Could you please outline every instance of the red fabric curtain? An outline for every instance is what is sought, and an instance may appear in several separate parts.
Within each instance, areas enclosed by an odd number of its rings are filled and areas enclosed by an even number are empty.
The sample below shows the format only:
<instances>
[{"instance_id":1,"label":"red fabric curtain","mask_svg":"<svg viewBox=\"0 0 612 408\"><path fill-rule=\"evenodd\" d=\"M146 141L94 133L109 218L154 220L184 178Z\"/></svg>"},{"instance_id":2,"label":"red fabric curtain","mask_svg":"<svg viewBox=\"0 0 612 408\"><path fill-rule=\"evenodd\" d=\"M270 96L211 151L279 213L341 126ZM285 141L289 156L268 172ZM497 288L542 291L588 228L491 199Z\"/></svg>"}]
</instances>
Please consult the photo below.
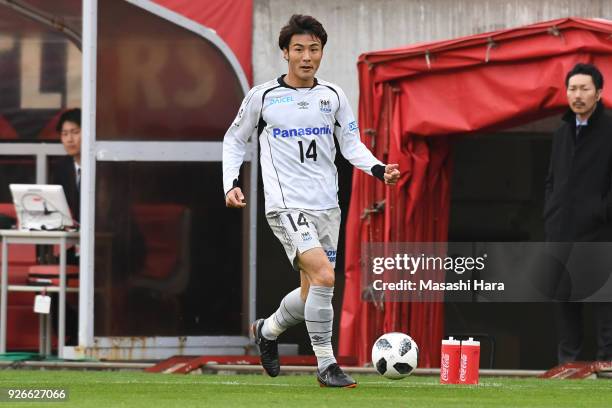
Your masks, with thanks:
<instances>
[{"instance_id":1,"label":"red fabric curtain","mask_svg":"<svg viewBox=\"0 0 612 408\"><path fill-rule=\"evenodd\" d=\"M596 63L606 78L612 78L612 23L607 21L567 18L512 29L455 39L363 54L358 63L360 90L359 115L363 140L385 163L399 163L402 176L398 187L390 188L359 171L354 173L351 199L347 221L345 291L340 325L339 354L357 356L360 364L368 363L372 344L382 332L397 330L410 333L420 346L420 367L439 367L439 348L444 329L444 303L372 303L361 300L360 260L362 245L371 242L427 242L446 241L448 236L451 164L449 142L452 135L510 127L559 112L567 108L564 79L567 72L578 62ZM612 87L605 87L603 94L604 104L612 108ZM384 211L377 210L384 200Z\"/></svg>"},{"instance_id":2,"label":"red fabric curtain","mask_svg":"<svg viewBox=\"0 0 612 408\"><path fill-rule=\"evenodd\" d=\"M446 240L448 227L450 167L448 142L446 138L427 139L410 135L402 132L401 99L397 88L387 85L383 91L383 104L377 132L366 131L373 135L369 146L388 163L399 163L403 175L397 187L388 189L380 182L358 171L353 174L353 191L347 223L346 262L346 282L341 320L339 354L357 356L360 365L370 361L371 346L379 335L385 332L398 331L409 333L420 346L420 366L429 367L439 365L439 346L443 333L443 303L427 303L365 302L361 300L363 288L360 283L360 256L363 244L369 242L433 242ZM378 211L372 209L381 207L384 201L384 210Z\"/></svg>"}]
</instances>

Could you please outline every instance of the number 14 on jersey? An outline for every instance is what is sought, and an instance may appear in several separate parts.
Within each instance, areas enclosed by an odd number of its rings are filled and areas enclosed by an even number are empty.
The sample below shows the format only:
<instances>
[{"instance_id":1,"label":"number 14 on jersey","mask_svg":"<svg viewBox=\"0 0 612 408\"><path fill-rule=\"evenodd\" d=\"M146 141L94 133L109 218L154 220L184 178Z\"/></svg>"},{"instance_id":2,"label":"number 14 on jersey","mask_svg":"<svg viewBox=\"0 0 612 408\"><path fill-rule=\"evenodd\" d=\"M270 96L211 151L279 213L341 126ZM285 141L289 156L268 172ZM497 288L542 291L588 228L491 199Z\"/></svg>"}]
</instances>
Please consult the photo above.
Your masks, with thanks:
<instances>
[{"instance_id":1,"label":"number 14 on jersey","mask_svg":"<svg viewBox=\"0 0 612 408\"><path fill-rule=\"evenodd\" d=\"M311 159L314 161L318 160L317 159L316 140L312 140L312 141L308 146L304 155L304 148L303 143L302 141L298 141L300 152L300 159L301 163L305 163L305 159Z\"/></svg>"}]
</instances>

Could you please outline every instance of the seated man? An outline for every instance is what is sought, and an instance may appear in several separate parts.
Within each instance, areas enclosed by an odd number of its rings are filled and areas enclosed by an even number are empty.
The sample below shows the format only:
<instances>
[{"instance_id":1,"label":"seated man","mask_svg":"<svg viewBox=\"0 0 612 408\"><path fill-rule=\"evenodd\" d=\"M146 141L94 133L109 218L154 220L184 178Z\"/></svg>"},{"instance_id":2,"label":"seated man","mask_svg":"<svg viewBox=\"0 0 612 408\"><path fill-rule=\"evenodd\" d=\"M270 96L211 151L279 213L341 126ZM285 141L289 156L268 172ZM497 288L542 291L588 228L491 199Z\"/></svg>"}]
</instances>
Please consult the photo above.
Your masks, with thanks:
<instances>
[{"instance_id":1,"label":"seated man","mask_svg":"<svg viewBox=\"0 0 612 408\"><path fill-rule=\"evenodd\" d=\"M52 184L58 184L62 185L74 220L79 221L80 217L80 190L81 168L81 110L79 108L68 110L61 115L57 125L57 130L61 137L61 141L68 156L62 158L54 169L51 180Z\"/></svg>"},{"instance_id":2,"label":"seated man","mask_svg":"<svg viewBox=\"0 0 612 408\"><path fill-rule=\"evenodd\" d=\"M74 220L78 223L80 216L81 143L81 109L75 108L66 111L61 115L56 128L59 134L67 156L61 158L53 170L51 177L51 184L57 184L62 185ZM66 303L66 336L68 345L76 345L78 337L78 304ZM73 247L67 250L67 265L79 265L77 249ZM57 317L59 300L57 295L52 296L53 313ZM57 319L52 319L56 332L57 330Z\"/></svg>"}]
</instances>

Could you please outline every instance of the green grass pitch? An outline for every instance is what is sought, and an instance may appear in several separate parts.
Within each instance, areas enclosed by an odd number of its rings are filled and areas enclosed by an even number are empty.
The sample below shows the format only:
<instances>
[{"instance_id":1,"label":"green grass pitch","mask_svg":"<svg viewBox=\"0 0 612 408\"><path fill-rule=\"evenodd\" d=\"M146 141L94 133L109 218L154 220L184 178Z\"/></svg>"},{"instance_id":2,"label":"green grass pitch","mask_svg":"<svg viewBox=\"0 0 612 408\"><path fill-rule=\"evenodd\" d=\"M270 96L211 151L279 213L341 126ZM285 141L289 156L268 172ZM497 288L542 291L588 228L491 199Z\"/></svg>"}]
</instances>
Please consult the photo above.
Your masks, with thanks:
<instances>
[{"instance_id":1,"label":"green grass pitch","mask_svg":"<svg viewBox=\"0 0 612 408\"><path fill-rule=\"evenodd\" d=\"M319 388L314 375L290 375L271 378L261 375L188 375L154 374L134 372L50 371L16 370L0 370L0 388L18 387L23 388L68 388L70 400L56 403L0 402L0 407L16 406L22 408L31 406L90 407L144 407L151 408L174 407L229 407L233 408L250 407L366 407L370 408L393 407L472 407L612 407L612 380L550 380L495 378L483 378L479 386L441 386L435 377L411 377L397 381L387 380L380 376L368 375L355 376L360 385L354 389L337 389Z\"/></svg>"}]
</instances>

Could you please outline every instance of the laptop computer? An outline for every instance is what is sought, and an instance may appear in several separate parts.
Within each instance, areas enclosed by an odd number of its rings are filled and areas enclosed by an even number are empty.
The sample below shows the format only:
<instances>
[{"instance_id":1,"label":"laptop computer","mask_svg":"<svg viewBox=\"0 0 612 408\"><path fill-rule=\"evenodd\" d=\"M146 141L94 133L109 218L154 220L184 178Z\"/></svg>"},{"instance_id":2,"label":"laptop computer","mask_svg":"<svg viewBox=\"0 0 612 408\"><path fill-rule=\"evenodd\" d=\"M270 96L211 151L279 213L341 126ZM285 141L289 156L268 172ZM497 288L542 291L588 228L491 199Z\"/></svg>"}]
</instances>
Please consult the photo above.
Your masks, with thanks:
<instances>
[{"instance_id":1,"label":"laptop computer","mask_svg":"<svg viewBox=\"0 0 612 408\"><path fill-rule=\"evenodd\" d=\"M17 184L9 184L18 220L18 228L21 230L61 230L72 229L75 225L66 198L62 185Z\"/></svg>"}]
</instances>

